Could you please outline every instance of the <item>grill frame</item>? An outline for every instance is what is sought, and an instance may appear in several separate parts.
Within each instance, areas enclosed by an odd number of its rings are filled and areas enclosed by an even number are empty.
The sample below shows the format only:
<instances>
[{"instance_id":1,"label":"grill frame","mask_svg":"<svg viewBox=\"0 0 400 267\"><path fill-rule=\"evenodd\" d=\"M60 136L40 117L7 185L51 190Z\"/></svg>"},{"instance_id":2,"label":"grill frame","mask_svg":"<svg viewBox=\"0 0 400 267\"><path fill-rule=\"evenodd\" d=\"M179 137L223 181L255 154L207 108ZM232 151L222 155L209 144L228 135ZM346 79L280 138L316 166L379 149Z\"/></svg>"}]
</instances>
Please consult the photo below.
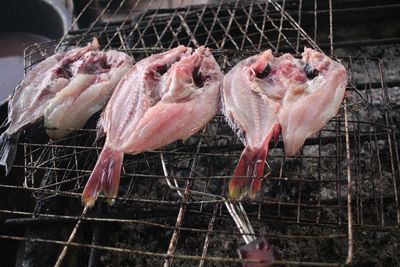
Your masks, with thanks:
<instances>
[{"instance_id":1,"label":"grill frame","mask_svg":"<svg viewBox=\"0 0 400 267\"><path fill-rule=\"evenodd\" d=\"M338 198L326 206L303 203L301 193L304 192L303 188L308 182L301 173L297 180L298 185L293 187L298 188L297 203L294 199L284 204L280 198L277 202L266 198L252 202L244 201L244 208L248 213L251 224L260 224L260 220L269 224L280 223L290 226L294 225L307 226L325 229L326 233L318 235L297 235L293 234L279 235L256 235L272 239L276 238L281 240L296 239L310 240L317 239L338 241L345 238L347 256L336 262L314 261L300 261L293 259L276 262L289 265L295 265L336 266L345 262L350 263L353 257L353 228L368 229L393 230L397 229L399 222L399 209L397 191L397 183L400 167L397 148L396 131L393 125L392 113L385 78L385 71L382 61L372 58L339 58L347 66L351 77L348 89L353 98L347 98L339 116L331 122L335 133L340 132L339 136L334 136L335 151L342 155L338 157L320 156L324 153L319 149L318 156L314 159L321 164L321 160L335 158L339 173L346 173L345 178L340 178L338 173L332 183L337 183L338 191L344 190L343 196L336 191ZM71 215L63 216L38 212L27 212L7 210L0 210L0 213L38 218L52 218L58 220L66 220L76 222L67 241L61 241L2 235L0 238L57 244L63 247L57 262L62 263L68 247L90 248L92 250L103 250L165 259L165 266L173 264L178 260L192 260L202 266L207 263L213 262L228 263L238 263L242 261L231 257L222 257L207 256L207 251L210 244L210 236L219 231L212 230L217 219L231 216L223 209L224 199L191 199L187 189L201 179L207 180L211 177L193 177L196 167L195 161L201 161L202 157L213 156L221 156L217 148L217 153L209 152L203 153L201 142L208 139L207 131L196 135L190 141L189 152L184 150L187 146L181 144L160 151L146 153L140 156L129 158L124 164L130 166L137 160L153 166L150 158L157 157L158 169L162 167L160 155L166 155L166 162L172 153L178 157L186 153L189 158L181 160L191 162L186 169L186 174L179 177L173 175L169 178L182 179L180 189L184 194L181 200L173 190L168 197L152 199L145 197L118 197L116 203L116 210L140 204L154 206L160 205L170 205L176 208L176 221L166 226L173 231L166 253L159 253L150 251L120 248L111 246L101 246L80 242L73 241L82 224L103 219L96 216L96 212L84 210L75 211ZM57 149L90 150L97 154L102 146L92 147L87 141L93 140L94 126L93 121L91 127L83 129L78 129L77 134L59 142L42 143L33 141L29 136L19 144L24 152L25 158L24 164L15 166L26 171L24 186L16 186L0 185L0 187L12 190L23 189L33 193L38 200L49 199L60 196L64 196L75 204L79 202L80 195L79 191L84 184L81 178L86 177L90 174L90 167L70 169L58 167L58 157L50 159L51 167L39 167L44 162L36 160L31 151L41 152L49 150L45 153L56 155L61 152ZM367 225L363 218L364 210L363 206L364 201L360 193L364 188L359 185L362 173L362 169L359 163L355 165L346 164L346 162L362 162L360 150L356 150L351 146L357 143L360 149L364 138L361 134L363 122L356 118L360 110L372 108L372 114L374 110L372 92L374 87L380 90L384 121L383 125L374 122L366 125L372 128L376 127L384 130L368 132L368 137L371 144L376 144L376 153L378 160L378 169L380 180L393 180L393 203L389 199L389 204L394 204L396 210L395 219L390 225L385 225L386 220L384 204L387 198L383 193L383 187L379 191L379 196L374 196L374 208L377 212L377 221ZM114 38L119 38L120 44L117 48L131 54L135 59L168 49L169 45L163 45L162 37L157 38L157 47L140 47L141 42L128 48L129 42L125 41L139 29L141 23L150 25L160 18L154 14L163 13L159 8L147 17L144 15L137 20L134 26L125 26L129 21L125 20L116 28L112 28L107 24L98 30L94 23L86 30L79 32L70 31L70 35L64 37L58 42L54 42L43 44L29 48L26 52L26 62L27 70L36 63L52 53L55 49L68 47L72 44L82 45L89 41L94 35L103 41L101 46L105 49L115 45ZM201 255L186 255L175 251L183 232L196 233L199 229L181 226L187 217L186 213L190 214L196 210L201 214L207 214L206 205L213 205L212 215L208 223ZM275 53L286 52L286 47L281 48L279 38L286 37L282 32L284 22L289 23L297 32L297 37L303 36L290 46L293 53L299 53L301 41L306 40L311 47L318 48L312 39L300 27L301 15L296 23L285 10L285 1L268 3L275 13L281 16L279 20L281 26L275 28L278 32L278 38ZM79 186L77 191L65 190L57 187L62 185L63 180L47 184L29 175L31 170L51 171L53 175L58 171L67 172L76 172L75 178ZM242 57L256 53L262 50L262 46L247 47L241 46L239 52L222 42L206 43L206 45L217 47L214 53L222 67L226 72L233 64L227 59L236 54ZM338 220L334 223L321 222L317 218L313 224L302 219L301 213L309 208L333 210L338 209ZM280 209L293 207L297 213L291 218L264 218L260 212L263 208L275 205ZM379 137L386 136L390 155L390 178L384 175L380 158L382 148L378 147ZM235 166L232 160L238 158L242 147L236 138L231 134L228 139L229 149L227 158L233 163L229 165ZM189 32L184 25L193 7L177 9L166 23L171 26L176 18L181 19L183 31ZM139 177L164 181L165 176L161 171L159 176L142 174L143 170L138 172L126 173L123 169L123 176ZM152 224L151 219L139 220L133 219L121 220L110 216L109 219L117 223L133 223ZM282 184L296 181L283 176L280 169L280 175L271 174L267 179L277 181ZM316 145L320 148L326 141L317 134L317 138L309 138L305 148ZM278 152L282 150L281 141L271 152L273 160L277 159L284 163ZM230 7L221 1L219 5L212 7L206 5L197 7L200 12L213 8L220 9ZM368 82L360 82L363 72L358 70L355 61L364 61L364 77L368 77ZM253 234L252 233L232 231L224 234L237 236ZM293 160L307 161L304 150ZM195 38L189 39L189 43L181 43L187 45L198 46L199 42ZM211 124L223 125L222 116L217 116ZM76 152L70 154L78 167L78 159ZM214 178L222 180L225 184L229 175ZM239 1L235 1L233 10L238 10ZM134 179L131 178L131 183L128 187L128 193L132 188ZM376 185L375 176L371 174L372 184ZM84 145L79 145L80 139L86 140ZM333 41L331 37L331 54L333 54ZM379 73L378 77L372 77L371 73ZM92 134L92 139L85 137L85 134ZM228 40L230 35L228 31L224 40ZM318 183L321 189L321 184L326 181L319 181ZM282 39L286 42L290 43L290 39ZM267 15L262 19L271 19ZM78 145L69 145L75 141ZM179 160L175 169L179 169ZM333 32L332 23L329 31ZM328 134L333 130L323 131ZM330 19L332 22L332 12L330 12ZM273 165L271 170L277 172ZM319 191L319 197L321 202L321 191ZM41 158L49 160L49 158L38 156ZM356 192L356 197L352 196L353 192ZM372 167L372 173L377 170ZM223 194L223 184L220 188ZM194 210L189 209L193 204ZM173 27L170 32L175 32ZM233 172L233 166L229 172ZM68 178L68 182L74 181ZM50 189L53 185L56 189ZM178 153L181 148L183 152ZM177 153L174 149L179 149ZM330 231L326 229L336 229Z\"/></svg>"}]
</instances>

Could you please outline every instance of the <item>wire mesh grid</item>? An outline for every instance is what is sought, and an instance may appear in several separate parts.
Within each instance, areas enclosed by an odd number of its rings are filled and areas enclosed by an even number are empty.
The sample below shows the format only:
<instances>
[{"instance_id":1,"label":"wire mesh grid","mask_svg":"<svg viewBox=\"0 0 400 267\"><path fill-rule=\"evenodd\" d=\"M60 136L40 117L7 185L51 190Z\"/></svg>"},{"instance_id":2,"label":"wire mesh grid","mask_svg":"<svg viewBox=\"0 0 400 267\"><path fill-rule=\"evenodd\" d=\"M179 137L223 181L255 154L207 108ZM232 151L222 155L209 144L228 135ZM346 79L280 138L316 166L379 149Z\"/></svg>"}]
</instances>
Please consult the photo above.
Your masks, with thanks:
<instances>
[{"instance_id":1,"label":"wire mesh grid","mask_svg":"<svg viewBox=\"0 0 400 267\"><path fill-rule=\"evenodd\" d=\"M220 1L214 4L211 0L209 4L175 8L174 10L162 8L161 3L169 1L136 1L128 13L116 8L110 18L119 17L120 13L125 14L124 20L118 22L117 26L109 20L105 22L101 19L107 9L98 12L96 19L88 28L76 31L70 31L70 34L64 36L57 47L65 45L84 45L94 37L97 37L106 49L110 47L122 49L139 49L170 48L178 45L197 46L201 45L220 50L224 49L260 51L267 48L271 48L276 51L298 53L305 45L318 48L311 39L284 10L281 5L276 2L264 1ZM43 52L44 46L40 45L36 50L34 46L27 52L28 56ZM74 25L78 24L80 18L84 17L93 1L89 1L87 6L77 18ZM54 43L47 43L50 49L54 49ZM148 6L156 9L146 10Z\"/></svg>"},{"instance_id":2,"label":"wire mesh grid","mask_svg":"<svg viewBox=\"0 0 400 267\"><path fill-rule=\"evenodd\" d=\"M105 207L101 198L95 210L80 209L80 194L101 149L101 144L94 144L96 115L83 129L75 129L73 134L61 141L49 141L39 133L25 135L20 142L20 151L24 151L24 162L14 167L24 170L24 188L33 193L37 201L53 201L60 198L69 203L62 216L41 210L29 211L0 210L0 212L46 220L69 222L67 235L57 240L26 237L7 237L14 239L57 244L65 247L58 258L57 265L64 260L66 248L71 247L70 253L84 253L90 260L97 250L102 252L102 263L106 265L129 263L139 265L149 264L214 266L239 263L235 250L243 244L242 237L254 234L258 237L265 237L274 246L278 261L283 264L324 265L337 265L352 257L352 232L348 225L364 229L396 229L399 222L397 186L399 163L391 107L390 94L385 85L384 66L377 58L341 58L342 63L348 68L349 80L346 101L339 114L324 127L321 132L308 139L305 146L296 157L285 158L281 140L269 149L268 171L259 200L239 203L246 211L255 233L245 233L237 229L223 198L209 196L226 196L227 184L243 147L224 120L222 115L216 116L203 131L182 142L177 142L159 150L126 157L122 169L119 195L113 207ZM143 12L130 11L116 26L109 22L94 23L88 29L72 32L60 41L35 46L26 51L27 68L53 53L56 46L83 45L94 37L98 38L103 48L116 48L130 54L136 61L156 52L181 44L193 46L204 45L214 48L213 53L225 73L238 61L267 47L279 52L299 53L304 45L318 48L312 40L284 10L285 3L269 2L264 3L239 1L228 3L222 2L215 4L182 7L174 10L160 8ZM104 229L112 229L104 239L99 237ZM84 252L73 251L74 247L87 248ZM0 185L7 188L16 189L23 187ZM122 13L116 8L115 15ZM203 194L189 194L195 191ZM316 254L315 247L321 248Z\"/></svg>"}]
</instances>

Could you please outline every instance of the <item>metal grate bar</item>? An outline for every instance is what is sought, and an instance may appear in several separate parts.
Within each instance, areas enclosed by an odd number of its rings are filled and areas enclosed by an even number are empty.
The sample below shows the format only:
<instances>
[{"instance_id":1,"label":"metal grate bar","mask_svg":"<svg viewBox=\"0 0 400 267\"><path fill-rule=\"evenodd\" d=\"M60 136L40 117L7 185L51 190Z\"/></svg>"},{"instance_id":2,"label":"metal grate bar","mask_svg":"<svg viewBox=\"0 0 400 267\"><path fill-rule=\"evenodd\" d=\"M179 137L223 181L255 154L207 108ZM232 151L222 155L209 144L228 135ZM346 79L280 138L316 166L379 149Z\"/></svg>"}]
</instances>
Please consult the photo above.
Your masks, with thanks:
<instances>
[{"instance_id":1,"label":"metal grate bar","mask_svg":"<svg viewBox=\"0 0 400 267\"><path fill-rule=\"evenodd\" d=\"M348 185L347 192L347 217L348 239L348 251L346 260L346 264L351 264L353 257L353 224L352 201L352 174L351 165L347 164L347 187ZM351 153L350 147L349 128L348 121L347 104L347 99L344 99L344 118L346 138L346 158L348 163L351 161Z\"/></svg>"},{"instance_id":2,"label":"metal grate bar","mask_svg":"<svg viewBox=\"0 0 400 267\"><path fill-rule=\"evenodd\" d=\"M178 228L182 225L188 202L190 194L191 181L190 180L186 180L181 204L177 218L176 222L175 229L170 240L169 246L167 252L167 258L164 263L164 267L170 266L172 263L172 258L170 258L175 252L179 236L179 232ZM194 174L197 166L198 154L202 143L201 139L200 139L194 156L191 161L190 172L188 177L192 177ZM203 132L205 131L204 129Z\"/></svg>"},{"instance_id":3,"label":"metal grate bar","mask_svg":"<svg viewBox=\"0 0 400 267\"><path fill-rule=\"evenodd\" d=\"M43 243L48 243L60 245L66 245L76 247L89 248L98 249L104 251L111 251L121 253L131 254L136 255L142 255L152 257L166 258L167 255L159 253L155 253L143 251L124 249L112 247L92 245L90 244L82 244L74 242L67 243L67 242L55 240L49 240L37 238L33 239L29 239L24 237L3 235L0 235L0 238L9 240L24 241L36 242ZM182 255L173 255L172 258L177 259L199 261L203 259L212 262L221 262L225 264L234 263L260 263L255 260L244 260L233 258L207 257L203 258L201 257ZM272 262L272 264L279 264L287 266L308 266L335 267L340 265L334 263L332 264L320 262L306 263L298 261L281 261L277 260Z\"/></svg>"},{"instance_id":4,"label":"metal grate bar","mask_svg":"<svg viewBox=\"0 0 400 267\"><path fill-rule=\"evenodd\" d=\"M271 149L267 164L270 171L265 180L261 198L255 201L226 203L227 182L244 147L225 122L221 114L215 117L201 134L194 135L183 144L179 142L160 150L125 157L121 178L121 192L106 219L92 215L80 216L70 210L63 216L38 212L27 212L2 209L0 213L23 218L13 218L8 222L17 224L48 223L49 219L57 223L97 225L116 223L123 230L134 232L134 242L120 237L115 233L110 233L110 244L102 246L91 244L92 240L71 242L84 231L73 231L68 241L32 239L28 237L0 236L4 239L58 244L64 248L75 247L100 250L109 255L130 255L158 259L156 264L195 265L242 263L231 254L238 246L225 253L220 248L230 243L239 244L263 237L285 250L287 260L280 263L310 266L336 266L353 260L353 245L356 250L353 229L396 231L400 222L397 186L400 168L395 127L393 121L395 114L391 111L390 91L386 88L384 66L379 60L372 58L341 58L349 73L348 97L339 114L319 133L311 137L297 157L284 157L282 140ZM295 21L287 12L291 1L219 1L193 6L182 0L178 8L166 9L163 1L136 1L128 11L123 8L130 1L122 0L115 10L111 8L111 1L107 2L87 29L73 31L92 3L88 3L76 18L70 32L59 41L35 46L26 51L26 70L58 49L63 49L76 45L82 45L94 37L98 38L103 49L113 48L129 53L135 61L180 44L194 46L205 45L214 49L213 53L224 71L228 71L239 60L269 48L278 53L290 52L298 55L303 46L319 49L315 42L318 34L317 12L319 7L314 0L314 34L312 39L301 27L303 0L298 2L298 16ZM62 197L72 206L80 205L80 194L98 156L102 145L93 146L96 116L84 129L69 129L77 133L59 141L43 143L28 135L23 135L20 146L24 153L24 162L15 167L25 173L24 187L0 184L1 189L29 192L38 200L56 196ZM338 255L324 255L323 249L312 257L290 247L313 243L319 245L326 239L338 250ZM330 53L334 53L332 7L333 1L329 0L330 40ZM140 228L157 230L168 244L156 238L140 232ZM135 241L145 238L158 246L153 248L145 242L138 248ZM198 252L188 249L192 237L200 246ZM153 7L142 12L138 10L141 6ZM68 261L63 253L59 263Z\"/></svg>"}]
</instances>

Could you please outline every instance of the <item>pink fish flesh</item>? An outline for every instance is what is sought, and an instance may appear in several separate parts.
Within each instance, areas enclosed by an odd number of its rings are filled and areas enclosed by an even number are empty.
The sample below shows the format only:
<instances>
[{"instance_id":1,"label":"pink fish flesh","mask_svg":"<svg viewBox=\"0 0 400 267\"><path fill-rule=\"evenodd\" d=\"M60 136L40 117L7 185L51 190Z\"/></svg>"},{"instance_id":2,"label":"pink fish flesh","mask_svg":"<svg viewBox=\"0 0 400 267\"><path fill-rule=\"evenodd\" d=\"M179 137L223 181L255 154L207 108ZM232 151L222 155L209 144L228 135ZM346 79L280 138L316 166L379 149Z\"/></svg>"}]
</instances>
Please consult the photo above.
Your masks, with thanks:
<instances>
[{"instance_id":1,"label":"pink fish flesh","mask_svg":"<svg viewBox=\"0 0 400 267\"><path fill-rule=\"evenodd\" d=\"M75 126L79 127L107 100L118 79L123 75L119 72L127 71L132 62L127 54L112 51L104 52L99 52L99 44L95 38L93 42L82 48L78 48L65 52L57 53L34 66L24 79L17 87L9 103L8 128L0 137L0 165L4 165L8 175L15 158L20 131L30 124L36 123L44 117L46 127L67 129ZM48 133L51 138L62 138L67 132L49 129Z\"/></svg>"},{"instance_id":2,"label":"pink fish flesh","mask_svg":"<svg viewBox=\"0 0 400 267\"><path fill-rule=\"evenodd\" d=\"M255 195L259 190L261 184L260 179L263 175L265 163L264 162L267 156L269 142L271 138L276 139L279 134L280 128L277 115L280 105L265 95L263 91L264 89L258 82L262 74L269 70L269 64L273 59L272 51L268 50L265 53L248 58L240 62L230 71L225 75L222 92L223 112L230 125L240 137L241 141L245 144L245 148L240 157L239 161L229 185L229 196L232 198L239 198L249 193L251 197L255 197ZM249 180L247 177L254 177L258 178Z\"/></svg>"},{"instance_id":3,"label":"pink fish flesh","mask_svg":"<svg viewBox=\"0 0 400 267\"><path fill-rule=\"evenodd\" d=\"M47 130L48 136L52 139L61 139L71 132L69 129L79 128L83 127L89 118L98 111L102 110L110 98L116 86L123 76L132 66L132 60L128 54L111 50L106 52L96 52L92 51L84 54L81 59L73 63L71 68L74 79L71 79L68 85L55 95L49 102L44 114L44 125Z\"/></svg>"},{"instance_id":4,"label":"pink fish flesh","mask_svg":"<svg viewBox=\"0 0 400 267\"><path fill-rule=\"evenodd\" d=\"M343 100L347 83L346 72L345 68L339 63L322 54L307 47L302 55L303 68L308 78L306 81L295 86L287 87L287 91L282 100L282 107L278 115L278 119L282 128L282 135L284 143L286 155L291 156L298 152L308 137L317 132L332 118L336 115Z\"/></svg>"},{"instance_id":5,"label":"pink fish flesh","mask_svg":"<svg viewBox=\"0 0 400 267\"><path fill-rule=\"evenodd\" d=\"M151 56L137 63L122 79L106 108L99 123L99 132L107 135L104 147L83 192L82 201L87 206L92 206L101 191L112 203L118 192L121 165L124 153L135 154L161 147L180 139L186 138L201 129L218 111L218 96L223 76L217 63L208 49L201 47L192 52L190 48L180 46L167 52Z\"/></svg>"},{"instance_id":6,"label":"pink fish flesh","mask_svg":"<svg viewBox=\"0 0 400 267\"><path fill-rule=\"evenodd\" d=\"M288 53L276 58L269 49L261 54L246 59L238 63L224 78L222 94L223 111L227 120L231 126L238 134L245 146L229 185L229 196L233 199L239 199L248 195L253 199L259 191L264 173L265 160L267 156L270 139L277 140L281 129L282 131L286 154L293 155L302 147L306 138L318 131L336 114L343 99L347 82L345 68L340 64L319 52L306 48L302 59L296 59Z\"/></svg>"}]
</instances>

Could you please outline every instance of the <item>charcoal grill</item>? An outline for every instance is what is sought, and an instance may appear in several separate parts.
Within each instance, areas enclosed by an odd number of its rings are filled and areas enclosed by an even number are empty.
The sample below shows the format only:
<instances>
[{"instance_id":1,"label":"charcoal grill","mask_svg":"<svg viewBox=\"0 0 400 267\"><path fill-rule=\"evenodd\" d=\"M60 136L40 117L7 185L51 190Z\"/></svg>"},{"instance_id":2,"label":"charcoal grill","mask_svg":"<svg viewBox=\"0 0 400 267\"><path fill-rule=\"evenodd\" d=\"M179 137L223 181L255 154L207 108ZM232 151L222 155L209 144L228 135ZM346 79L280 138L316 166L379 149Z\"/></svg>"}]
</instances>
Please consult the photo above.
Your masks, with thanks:
<instances>
[{"instance_id":1,"label":"charcoal grill","mask_svg":"<svg viewBox=\"0 0 400 267\"><path fill-rule=\"evenodd\" d=\"M7 181L0 184L1 191L19 194L29 201L29 205L15 204L15 198L0 209L3 226L13 231L0 233L0 242L12 242L21 247L17 262L33 265L39 263L58 266L70 264L95 266L102 265L227 266L240 265L243 261L236 255L236 249L253 239L263 237L274 246L277 265L336 266L352 263L360 263L376 235L392 236L385 241L395 243L400 219L398 191L399 162L394 98L396 91L387 88L384 64L380 58L347 56L338 58L347 68L349 78L348 93L338 115L319 132L310 138L296 157L285 157L281 139L270 151L261 196L255 201L226 202L227 185L243 147L220 113L201 131L184 142L177 142L159 150L124 157L119 194L113 207L106 206L101 196L93 210L87 210L80 205L81 192L102 148L102 143L94 143L96 116L82 129L69 129L74 133L60 141L48 141L40 128L28 130L19 143L22 158L14 167L15 176L24 177L21 185ZM98 38L103 49L113 48L129 53L135 61L180 44L196 47L203 45L211 48L224 73L240 60L270 47L276 54L288 52L299 56L304 46L320 50L318 43L322 41L326 53L335 57L333 1L284 1L219 1L198 5L188 5L184 0L178 8L168 8L158 1L109 1L96 11L97 15L87 28L76 30L80 19L97 7L94 0L88 0L77 15L69 33L59 40L30 47L25 54L26 70L58 50L84 45L94 37ZM319 25L324 21L327 40L317 40ZM303 30L302 26L311 15L313 23L309 31ZM322 20L318 12L326 14Z\"/></svg>"}]
</instances>

